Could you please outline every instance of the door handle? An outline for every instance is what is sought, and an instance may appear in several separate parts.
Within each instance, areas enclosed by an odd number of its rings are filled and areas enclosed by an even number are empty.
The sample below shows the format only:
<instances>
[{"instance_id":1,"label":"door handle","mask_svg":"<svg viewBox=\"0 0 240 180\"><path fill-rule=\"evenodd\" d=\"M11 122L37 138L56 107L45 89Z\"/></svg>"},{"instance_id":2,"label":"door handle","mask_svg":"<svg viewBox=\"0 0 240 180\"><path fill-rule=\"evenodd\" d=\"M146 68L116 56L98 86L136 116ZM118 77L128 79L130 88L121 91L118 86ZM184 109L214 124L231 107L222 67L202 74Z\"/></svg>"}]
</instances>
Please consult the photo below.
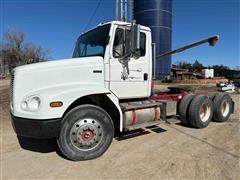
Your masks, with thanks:
<instances>
[{"instance_id":1,"label":"door handle","mask_svg":"<svg viewBox=\"0 0 240 180\"><path fill-rule=\"evenodd\" d=\"M148 73L144 73L144 81L147 81L148 79Z\"/></svg>"},{"instance_id":2,"label":"door handle","mask_svg":"<svg viewBox=\"0 0 240 180\"><path fill-rule=\"evenodd\" d=\"M137 72L142 72L142 69L140 68L138 69L130 69L130 71Z\"/></svg>"}]
</instances>

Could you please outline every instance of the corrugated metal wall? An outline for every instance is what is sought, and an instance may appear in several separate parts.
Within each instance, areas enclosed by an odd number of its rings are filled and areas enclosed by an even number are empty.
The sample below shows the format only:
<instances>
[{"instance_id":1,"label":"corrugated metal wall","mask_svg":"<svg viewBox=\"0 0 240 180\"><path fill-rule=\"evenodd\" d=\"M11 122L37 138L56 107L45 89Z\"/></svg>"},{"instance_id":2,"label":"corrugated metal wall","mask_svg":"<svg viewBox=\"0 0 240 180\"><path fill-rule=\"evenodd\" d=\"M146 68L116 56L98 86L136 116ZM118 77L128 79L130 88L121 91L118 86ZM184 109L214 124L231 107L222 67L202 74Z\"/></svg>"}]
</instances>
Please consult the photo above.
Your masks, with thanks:
<instances>
[{"instance_id":1,"label":"corrugated metal wall","mask_svg":"<svg viewBox=\"0 0 240 180\"><path fill-rule=\"evenodd\" d=\"M152 35L153 43L156 43L156 47L157 55L171 50L172 42L172 0L132 0L133 15L132 16L137 22L139 24L144 25L150 27L152 31ZM165 76L170 74L171 68L171 56L167 56L169 57L162 58L157 61L157 78L160 79Z\"/></svg>"}]
</instances>

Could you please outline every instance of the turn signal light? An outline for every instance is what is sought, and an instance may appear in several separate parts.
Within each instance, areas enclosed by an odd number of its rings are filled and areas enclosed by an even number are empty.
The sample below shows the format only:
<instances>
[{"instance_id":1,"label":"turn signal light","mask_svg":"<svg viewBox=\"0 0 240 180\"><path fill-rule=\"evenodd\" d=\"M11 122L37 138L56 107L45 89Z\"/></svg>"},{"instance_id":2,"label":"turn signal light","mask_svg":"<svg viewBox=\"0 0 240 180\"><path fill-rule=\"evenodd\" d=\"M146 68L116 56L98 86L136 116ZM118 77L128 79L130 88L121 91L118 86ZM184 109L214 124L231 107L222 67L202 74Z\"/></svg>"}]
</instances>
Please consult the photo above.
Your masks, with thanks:
<instances>
[{"instance_id":1,"label":"turn signal light","mask_svg":"<svg viewBox=\"0 0 240 180\"><path fill-rule=\"evenodd\" d=\"M58 102L52 102L50 103L50 107L60 107L64 104L60 101L56 101Z\"/></svg>"}]
</instances>

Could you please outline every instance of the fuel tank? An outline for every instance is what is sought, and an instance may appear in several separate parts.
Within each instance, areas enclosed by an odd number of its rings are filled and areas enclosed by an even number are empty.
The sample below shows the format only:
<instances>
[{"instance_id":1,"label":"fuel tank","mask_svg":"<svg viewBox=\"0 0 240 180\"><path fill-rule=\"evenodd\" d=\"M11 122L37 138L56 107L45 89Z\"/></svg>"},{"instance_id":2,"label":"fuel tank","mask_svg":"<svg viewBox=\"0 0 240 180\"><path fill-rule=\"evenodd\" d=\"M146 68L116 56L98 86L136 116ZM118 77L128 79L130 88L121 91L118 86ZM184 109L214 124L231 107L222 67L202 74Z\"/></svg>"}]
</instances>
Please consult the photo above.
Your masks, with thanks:
<instances>
[{"instance_id":1,"label":"fuel tank","mask_svg":"<svg viewBox=\"0 0 240 180\"><path fill-rule=\"evenodd\" d=\"M153 101L147 100L143 101L138 101L122 103L120 104L123 111L123 127L126 128L130 126L132 126L150 122L157 122L160 120L161 112L160 104Z\"/></svg>"}]
</instances>

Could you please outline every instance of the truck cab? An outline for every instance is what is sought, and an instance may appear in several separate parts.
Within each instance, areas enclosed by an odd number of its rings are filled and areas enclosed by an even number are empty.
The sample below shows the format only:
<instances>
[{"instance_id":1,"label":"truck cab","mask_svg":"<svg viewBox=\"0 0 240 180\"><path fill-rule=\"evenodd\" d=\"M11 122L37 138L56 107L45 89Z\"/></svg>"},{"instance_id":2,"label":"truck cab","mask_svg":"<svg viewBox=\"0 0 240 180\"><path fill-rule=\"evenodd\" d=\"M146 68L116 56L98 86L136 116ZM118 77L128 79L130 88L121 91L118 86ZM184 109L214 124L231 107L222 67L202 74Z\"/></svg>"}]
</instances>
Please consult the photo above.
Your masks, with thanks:
<instances>
[{"instance_id":1,"label":"truck cab","mask_svg":"<svg viewBox=\"0 0 240 180\"><path fill-rule=\"evenodd\" d=\"M152 60L151 41L151 31L149 27L139 26L140 30L140 47L138 51L139 54L138 57L131 54L130 41L131 25L130 23L118 22L114 21L114 22L101 25L94 29L87 32L78 38L74 52L73 58L89 57L96 56L100 56L103 58L104 70L102 73L104 74L104 79L105 87L119 99L139 98L144 97L149 97L151 89L150 86L150 82L152 74L151 71ZM96 71L99 73L101 71Z\"/></svg>"},{"instance_id":2,"label":"truck cab","mask_svg":"<svg viewBox=\"0 0 240 180\"><path fill-rule=\"evenodd\" d=\"M187 109L186 102L190 107L190 99L193 100L194 96L189 97L184 101L184 105L179 105L184 96L188 94L186 91L170 88L169 92L165 93L159 92L151 96L152 91L151 84L152 80L153 58L151 32L150 28L136 24L135 22L131 23L112 21L112 22L98 25L97 27L82 34L77 40L72 58L54 61L43 62L34 64L21 66L14 69L12 73L10 92L10 107L13 127L17 135L27 137L44 139L45 138L56 138L60 149L66 157L72 160L83 160L92 159L100 156L107 150L111 143L114 136L124 131L157 124L168 116L177 115L186 118ZM191 115L195 122L200 118L201 123L193 123L193 126L200 128L206 127L212 118L214 113L214 108L213 103L205 92L205 96L197 97L200 99L193 101L203 110L202 120L199 113L195 116L193 111ZM233 107L232 100L227 96L220 97L221 102L224 98L226 112L223 110L222 117L223 122L230 117ZM182 107L182 111L178 112Z\"/></svg>"}]
</instances>

